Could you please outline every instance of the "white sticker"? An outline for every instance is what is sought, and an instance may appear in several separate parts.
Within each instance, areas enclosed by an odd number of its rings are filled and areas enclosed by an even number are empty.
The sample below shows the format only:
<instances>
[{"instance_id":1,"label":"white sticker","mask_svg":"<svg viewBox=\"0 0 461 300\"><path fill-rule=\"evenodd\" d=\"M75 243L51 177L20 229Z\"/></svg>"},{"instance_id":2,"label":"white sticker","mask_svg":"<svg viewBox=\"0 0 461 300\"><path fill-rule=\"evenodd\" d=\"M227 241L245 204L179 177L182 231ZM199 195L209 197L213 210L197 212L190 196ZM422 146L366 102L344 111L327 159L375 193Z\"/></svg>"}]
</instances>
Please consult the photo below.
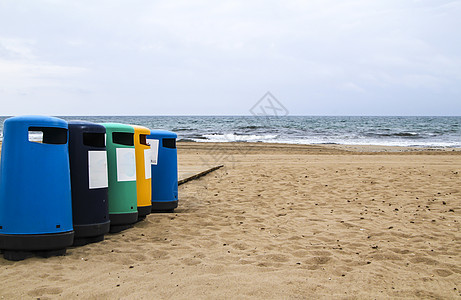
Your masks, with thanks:
<instances>
[{"instance_id":1,"label":"white sticker","mask_svg":"<svg viewBox=\"0 0 461 300\"><path fill-rule=\"evenodd\" d=\"M89 185L89 189L107 188L108 186L107 158L106 151L88 151L88 165Z\"/></svg>"},{"instance_id":2,"label":"white sticker","mask_svg":"<svg viewBox=\"0 0 461 300\"><path fill-rule=\"evenodd\" d=\"M136 170L135 149L133 148L116 148L117 174L117 179L120 183L120 181L136 181Z\"/></svg>"},{"instance_id":3,"label":"white sticker","mask_svg":"<svg viewBox=\"0 0 461 300\"><path fill-rule=\"evenodd\" d=\"M151 164L157 165L158 156L159 140L155 139L147 139L147 143L151 145L151 153L150 158Z\"/></svg>"},{"instance_id":4,"label":"white sticker","mask_svg":"<svg viewBox=\"0 0 461 300\"><path fill-rule=\"evenodd\" d=\"M150 148L144 150L144 159L145 175L145 179L150 179L151 177L151 150Z\"/></svg>"}]
</instances>

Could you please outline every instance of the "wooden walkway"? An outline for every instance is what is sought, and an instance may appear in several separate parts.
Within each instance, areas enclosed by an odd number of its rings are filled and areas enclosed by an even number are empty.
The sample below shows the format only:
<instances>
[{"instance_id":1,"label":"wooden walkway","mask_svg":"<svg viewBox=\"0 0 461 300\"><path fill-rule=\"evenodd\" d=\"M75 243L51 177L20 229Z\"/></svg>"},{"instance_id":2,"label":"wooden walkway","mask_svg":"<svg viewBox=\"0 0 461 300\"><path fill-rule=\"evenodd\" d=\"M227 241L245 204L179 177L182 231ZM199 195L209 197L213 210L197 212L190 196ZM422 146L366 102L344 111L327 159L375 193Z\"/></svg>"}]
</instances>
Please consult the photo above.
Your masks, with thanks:
<instances>
[{"instance_id":1,"label":"wooden walkway","mask_svg":"<svg viewBox=\"0 0 461 300\"><path fill-rule=\"evenodd\" d=\"M212 167L203 165L199 165L183 164L179 163L178 168L178 185L180 185L192 180L198 179L199 178L222 167L223 167L223 165L219 165Z\"/></svg>"}]
</instances>

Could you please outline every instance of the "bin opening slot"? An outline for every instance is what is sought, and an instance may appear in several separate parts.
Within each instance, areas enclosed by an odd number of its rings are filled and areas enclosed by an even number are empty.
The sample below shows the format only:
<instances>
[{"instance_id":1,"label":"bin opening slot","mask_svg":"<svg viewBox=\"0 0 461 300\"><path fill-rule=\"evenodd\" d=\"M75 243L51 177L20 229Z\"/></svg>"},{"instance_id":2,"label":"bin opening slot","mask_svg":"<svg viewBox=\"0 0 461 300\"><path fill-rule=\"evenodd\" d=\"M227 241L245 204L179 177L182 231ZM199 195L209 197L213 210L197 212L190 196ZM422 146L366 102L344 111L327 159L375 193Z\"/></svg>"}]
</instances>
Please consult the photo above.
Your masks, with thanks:
<instances>
[{"instance_id":1,"label":"bin opening slot","mask_svg":"<svg viewBox=\"0 0 461 300\"><path fill-rule=\"evenodd\" d=\"M142 135L138 136L140 137L140 141L139 139L140 144L148 146L150 145L147 143L147 135L140 134Z\"/></svg>"},{"instance_id":2,"label":"bin opening slot","mask_svg":"<svg viewBox=\"0 0 461 300\"><path fill-rule=\"evenodd\" d=\"M28 139L30 142L34 142L48 144L67 144L67 129L63 128L51 127L29 127L28 132Z\"/></svg>"},{"instance_id":3,"label":"bin opening slot","mask_svg":"<svg viewBox=\"0 0 461 300\"><path fill-rule=\"evenodd\" d=\"M113 132L112 135L112 139L113 143L130 146L134 146L134 135L133 133L123 132Z\"/></svg>"},{"instance_id":4,"label":"bin opening slot","mask_svg":"<svg viewBox=\"0 0 461 300\"><path fill-rule=\"evenodd\" d=\"M175 149L176 147L176 139L174 138L164 138L163 137L162 142L163 147L168 148L170 148Z\"/></svg>"},{"instance_id":5,"label":"bin opening slot","mask_svg":"<svg viewBox=\"0 0 461 300\"><path fill-rule=\"evenodd\" d=\"M83 136L83 143L85 146L96 147L105 147L105 134L103 133L85 133L84 131Z\"/></svg>"}]
</instances>

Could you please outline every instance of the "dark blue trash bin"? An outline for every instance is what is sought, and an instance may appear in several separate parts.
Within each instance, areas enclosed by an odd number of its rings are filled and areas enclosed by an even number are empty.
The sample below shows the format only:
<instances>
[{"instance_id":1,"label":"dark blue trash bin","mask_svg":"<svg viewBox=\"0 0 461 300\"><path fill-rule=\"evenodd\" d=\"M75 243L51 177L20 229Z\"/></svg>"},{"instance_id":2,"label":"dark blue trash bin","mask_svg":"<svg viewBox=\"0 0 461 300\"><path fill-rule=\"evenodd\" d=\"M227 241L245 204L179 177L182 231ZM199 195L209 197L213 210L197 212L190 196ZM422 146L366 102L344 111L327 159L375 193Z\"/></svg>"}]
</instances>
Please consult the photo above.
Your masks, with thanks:
<instances>
[{"instance_id":1,"label":"dark blue trash bin","mask_svg":"<svg viewBox=\"0 0 461 300\"><path fill-rule=\"evenodd\" d=\"M4 128L0 172L0 247L3 251L5 258L15 260L23 259L30 251L38 251L43 255L64 254L66 247L72 245L74 234L72 223L72 211L68 148L68 126L66 121L57 118L40 116L22 116L7 119L4 123Z\"/></svg>"},{"instance_id":2,"label":"dark blue trash bin","mask_svg":"<svg viewBox=\"0 0 461 300\"><path fill-rule=\"evenodd\" d=\"M74 245L82 245L91 242L103 241L105 234L109 232L110 226L108 203L108 182L107 159L105 140L106 129L103 125L82 121L71 121L68 123L69 133L69 152L71 180L73 225L75 234L74 239Z\"/></svg>"},{"instance_id":3,"label":"dark blue trash bin","mask_svg":"<svg viewBox=\"0 0 461 300\"><path fill-rule=\"evenodd\" d=\"M178 176L177 155L176 142L177 134L173 132L160 130L151 130L151 134L147 137L147 141L151 146L151 151L152 155L151 160L152 188L152 212L158 212L173 211L178 205Z\"/></svg>"}]
</instances>

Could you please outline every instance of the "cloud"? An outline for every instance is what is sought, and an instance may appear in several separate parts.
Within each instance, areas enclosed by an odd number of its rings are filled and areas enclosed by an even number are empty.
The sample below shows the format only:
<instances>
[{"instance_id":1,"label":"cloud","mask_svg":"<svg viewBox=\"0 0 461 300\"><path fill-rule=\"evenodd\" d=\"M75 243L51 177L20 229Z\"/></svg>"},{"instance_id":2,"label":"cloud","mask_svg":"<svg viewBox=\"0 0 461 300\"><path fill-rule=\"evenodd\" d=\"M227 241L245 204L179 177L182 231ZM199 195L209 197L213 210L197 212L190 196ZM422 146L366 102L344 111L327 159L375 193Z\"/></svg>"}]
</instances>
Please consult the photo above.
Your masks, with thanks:
<instances>
[{"instance_id":1,"label":"cloud","mask_svg":"<svg viewBox=\"0 0 461 300\"><path fill-rule=\"evenodd\" d=\"M29 39L13 38L4 38L0 37L0 57L7 59L19 59L26 60L35 59L35 57L32 53L31 48L34 44L34 40Z\"/></svg>"},{"instance_id":2,"label":"cloud","mask_svg":"<svg viewBox=\"0 0 461 300\"><path fill-rule=\"evenodd\" d=\"M340 89L347 91L349 91L359 93L364 93L366 92L365 89L362 88L356 84L351 82L346 82L340 86Z\"/></svg>"},{"instance_id":3,"label":"cloud","mask_svg":"<svg viewBox=\"0 0 461 300\"><path fill-rule=\"evenodd\" d=\"M0 97L2 103L1 107L4 114L12 114L15 110L19 110L23 112L48 114L53 110L46 107L57 107L64 108L61 104L55 105L57 95L75 94L81 92L74 80L79 78L88 71L80 66L59 65L55 63L41 60L39 55L35 54L36 41L32 39L12 38L0 38ZM60 103L67 103L61 100Z\"/></svg>"},{"instance_id":4,"label":"cloud","mask_svg":"<svg viewBox=\"0 0 461 300\"><path fill-rule=\"evenodd\" d=\"M376 104L376 113L381 113L382 94L405 98L409 103L421 97L444 97L452 103L461 96L461 38L459 34L461 1L390 1L340 0L234 1L131 1L56 1L32 1L26 6L13 0L0 3L0 79L0 90L28 91L28 95L52 105L64 98L92 104L94 110L89 114L135 114L139 113L168 114L246 114L251 106L247 101L257 101L268 89L287 101L291 111L310 114L314 106L306 107L305 99L319 100L316 113L329 115L336 102L327 99L341 99L341 103L350 102L352 111L360 114L362 110L353 97L363 97ZM89 113L83 110L61 112L67 114ZM22 107L11 106L12 110L20 112ZM107 99L112 102L108 111Z\"/></svg>"}]
</instances>

